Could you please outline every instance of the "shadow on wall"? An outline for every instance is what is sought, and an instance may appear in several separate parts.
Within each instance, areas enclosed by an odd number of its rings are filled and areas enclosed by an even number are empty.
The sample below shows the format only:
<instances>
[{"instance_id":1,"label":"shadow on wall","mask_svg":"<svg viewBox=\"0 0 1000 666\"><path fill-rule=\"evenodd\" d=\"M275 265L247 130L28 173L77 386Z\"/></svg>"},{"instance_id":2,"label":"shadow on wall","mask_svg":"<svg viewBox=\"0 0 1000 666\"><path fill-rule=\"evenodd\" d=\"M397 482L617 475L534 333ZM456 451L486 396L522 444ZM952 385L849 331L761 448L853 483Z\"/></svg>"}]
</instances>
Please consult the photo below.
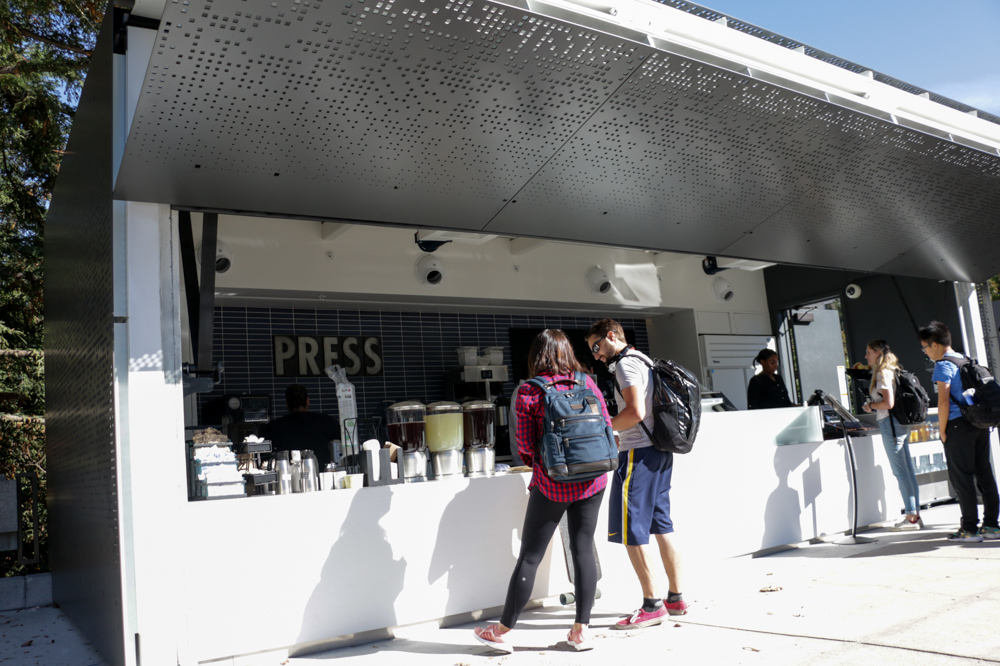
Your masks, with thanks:
<instances>
[{"instance_id":1,"label":"shadow on wall","mask_svg":"<svg viewBox=\"0 0 1000 666\"><path fill-rule=\"evenodd\" d=\"M802 507L798 491L790 487L788 481L789 475L801 465L821 444L801 444L774 449L773 464L778 484L767 499L764 515L764 531L760 549L801 542L802 534L800 518Z\"/></svg>"},{"instance_id":2,"label":"shadow on wall","mask_svg":"<svg viewBox=\"0 0 1000 666\"><path fill-rule=\"evenodd\" d=\"M484 484L469 484L465 489L455 495L445 509L437 529L437 538L428 571L428 583L432 584L447 574L448 599L445 606L445 616L503 605L507 583L516 563L512 536L517 538L516 544L519 549L524 510L512 511L509 507L524 505L523 497L504 506L502 500L494 506L484 504L482 494L475 491ZM468 554L477 550L462 546L471 538L478 538L482 529L488 532L487 538L496 539L495 552L488 567ZM549 572L540 566L537 580L546 580ZM477 516L476 524L469 524L470 516ZM501 579L503 583L502 592L498 592Z\"/></svg>"},{"instance_id":3,"label":"shadow on wall","mask_svg":"<svg viewBox=\"0 0 1000 666\"><path fill-rule=\"evenodd\" d=\"M302 644L334 637L329 635L329 619L323 613L330 608L330 598L344 599L342 610L351 614L354 624L363 627L390 627L396 624L394 607L395 601L403 589L406 558L393 559L393 552L385 531L378 522L389 512L393 494L388 487L378 488L367 488L356 494L342 526L338 540L334 544L322 569L321 577L306 606L297 643ZM365 553L363 561L358 558L361 552ZM364 550L358 548L358 544L365 544ZM294 575L294 564L288 574ZM363 599L366 603L351 603ZM358 615L367 612L368 616Z\"/></svg>"}]
</instances>

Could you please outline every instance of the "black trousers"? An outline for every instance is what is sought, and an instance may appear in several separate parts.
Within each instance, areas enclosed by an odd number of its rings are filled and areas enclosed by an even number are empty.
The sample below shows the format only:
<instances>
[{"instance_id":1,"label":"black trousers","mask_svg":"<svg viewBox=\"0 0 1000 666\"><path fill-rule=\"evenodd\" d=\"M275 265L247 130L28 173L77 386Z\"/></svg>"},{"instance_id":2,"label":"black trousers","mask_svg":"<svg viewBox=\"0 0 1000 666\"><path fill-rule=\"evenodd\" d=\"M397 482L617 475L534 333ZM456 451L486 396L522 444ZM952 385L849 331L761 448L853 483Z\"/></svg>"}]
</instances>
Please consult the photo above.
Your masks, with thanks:
<instances>
[{"instance_id":1,"label":"black trousers","mask_svg":"<svg viewBox=\"0 0 1000 666\"><path fill-rule=\"evenodd\" d=\"M589 498L567 503L554 502L543 495L536 486L530 492L522 532L520 553L510 581L501 623L510 629L514 627L521 612L530 598L539 565L564 512L567 516L571 553L575 573L576 623L589 624L597 586L597 566L594 554L594 536L604 490Z\"/></svg>"},{"instance_id":2,"label":"black trousers","mask_svg":"<svg viewBox=\"0 0 1000 666\"><path fill-rule=\"evenodd\" d=\"M962 516L961 521L961 528L974 533L978 528L978 513L977 488L983 499L984 508L983 527L998 527L998 513L1000 513L1000 498L990 462L989 443L989 431L974 427L962 417L948 421L944 446L949 479L958 496Z\"/></svg>"}]
</instances>

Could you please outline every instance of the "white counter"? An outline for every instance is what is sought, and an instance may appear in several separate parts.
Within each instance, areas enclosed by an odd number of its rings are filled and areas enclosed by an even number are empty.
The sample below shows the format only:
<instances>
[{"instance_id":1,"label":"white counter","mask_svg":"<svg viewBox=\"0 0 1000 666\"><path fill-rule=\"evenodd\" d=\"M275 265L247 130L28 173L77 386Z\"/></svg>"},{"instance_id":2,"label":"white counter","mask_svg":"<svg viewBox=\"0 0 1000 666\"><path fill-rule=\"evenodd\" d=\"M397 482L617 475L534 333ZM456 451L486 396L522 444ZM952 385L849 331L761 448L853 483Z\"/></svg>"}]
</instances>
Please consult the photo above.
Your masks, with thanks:
<instances>
[{"instance_id":1,"label":"white counter","mask_svg":"<svg viewBox=\"0 0 1000 666\"><path fill-rule=\"evenodd\" d=\"M361 489L190 503L185 507L189 653L194 663L268 651L310 652L342 636L427 621L502 606L518 550L529 474L509 474L491 478L463 479ZM850 529L852 503L846 451L842 440L775 445L811 431L819 420L814 407L750 412L705 413L693 453L675 458L672 512L684 558L723 558ZM901 503L879 438L854 439L858 463L860 526L896 517ZM602 516L598 532L598 547L604 574L601 589L640 593L623 548L601 538L607 518ZM558 538L540 568L533 596L538 599L570 590ZM252 663L248 656L233 663Z\"/></svg>"}]
</instances>

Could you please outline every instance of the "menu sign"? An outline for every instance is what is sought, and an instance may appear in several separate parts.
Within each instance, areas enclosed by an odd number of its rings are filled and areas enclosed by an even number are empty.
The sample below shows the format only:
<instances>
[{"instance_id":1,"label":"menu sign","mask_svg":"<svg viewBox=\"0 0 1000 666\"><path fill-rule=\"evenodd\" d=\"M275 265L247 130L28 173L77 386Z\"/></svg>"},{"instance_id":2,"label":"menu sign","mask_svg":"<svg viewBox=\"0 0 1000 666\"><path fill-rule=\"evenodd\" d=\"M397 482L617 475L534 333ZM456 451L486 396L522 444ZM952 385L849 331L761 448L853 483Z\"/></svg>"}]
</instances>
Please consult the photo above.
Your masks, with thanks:
<instances>
[{"instance_id":1,"label":"menu sign","mask_svg":"<svg viewBox=\"0 0 1000 666\"><path fill-rule=\"evenodd\" d=\"M381 338L377 336L301 335L274 335L273 339L274 361L274 375L282 377L309 377L324 376L326 367L336 364L345 368L347 376L378 376L384 373Z\"/></svg>"}]
</instances>

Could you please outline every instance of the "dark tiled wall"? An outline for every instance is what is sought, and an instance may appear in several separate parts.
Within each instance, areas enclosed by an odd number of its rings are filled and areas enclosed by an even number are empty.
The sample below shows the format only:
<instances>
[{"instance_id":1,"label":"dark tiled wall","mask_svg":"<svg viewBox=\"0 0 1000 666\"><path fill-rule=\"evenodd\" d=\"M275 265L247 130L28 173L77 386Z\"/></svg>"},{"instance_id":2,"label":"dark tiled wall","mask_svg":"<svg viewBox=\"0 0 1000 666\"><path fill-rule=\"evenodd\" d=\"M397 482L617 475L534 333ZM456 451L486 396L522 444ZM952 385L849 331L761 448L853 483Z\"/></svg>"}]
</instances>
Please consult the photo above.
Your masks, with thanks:
<instances>
[{"instance_id":1,"label":"dark tiled wall","mask_svg":"<svg viewBox=\"0 0 1000 666\"><path fill-rule=\"evenodd\" d=\"M443 373L457 366L456 348L460 346L504 346L504 364L511 366L509 332L510 328L540 328L587 329L596 318L451 314L374 311L223 307L215 309L214 358L224 363L223 379L213 392L199 396L199 405L228 394L264 394L272 396L273 417L285 414L284 389L296 381L308 387L312 411L337 414L335 383L327 378L282 378L273 375L273 335L374 335L381 336L385 371L383 376L349 378L356 388L359 416L363 418L381 415L385 404L410 399L428 403L444 399ZM618 319L624 328L635 330L635 347L644 351L649 350L645 319ZM509 382L503 387L508 397L516 384Z\"/></svg>"}]
</instances>

